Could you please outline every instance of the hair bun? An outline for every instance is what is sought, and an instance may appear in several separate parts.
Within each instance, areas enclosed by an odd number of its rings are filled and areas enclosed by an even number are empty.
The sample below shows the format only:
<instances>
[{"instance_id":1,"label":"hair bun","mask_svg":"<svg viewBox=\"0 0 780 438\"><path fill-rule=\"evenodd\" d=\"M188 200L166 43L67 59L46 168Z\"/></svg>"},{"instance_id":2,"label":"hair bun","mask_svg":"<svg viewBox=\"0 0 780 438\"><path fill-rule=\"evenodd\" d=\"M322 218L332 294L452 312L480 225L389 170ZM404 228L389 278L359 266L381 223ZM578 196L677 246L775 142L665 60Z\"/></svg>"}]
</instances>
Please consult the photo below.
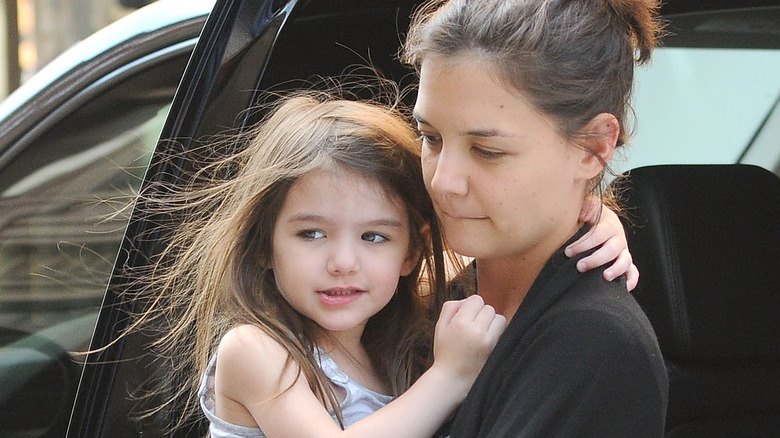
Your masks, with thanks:
<instances>
[{"instance_id":1,"label":"hair bun","mask_svg":"<svg viewBox=\"0 0 780 438\"><path fill-rule=\"evenodd\" d=\"M658 16L660 8L660 2L657 0L606 0L606 3L609 8L626 27L632 36L634 48L638 53L636 61L641 63L649 60L650 55L656 44L657 39L662 35L663 25Z\"/></svg>"}]
</instances>

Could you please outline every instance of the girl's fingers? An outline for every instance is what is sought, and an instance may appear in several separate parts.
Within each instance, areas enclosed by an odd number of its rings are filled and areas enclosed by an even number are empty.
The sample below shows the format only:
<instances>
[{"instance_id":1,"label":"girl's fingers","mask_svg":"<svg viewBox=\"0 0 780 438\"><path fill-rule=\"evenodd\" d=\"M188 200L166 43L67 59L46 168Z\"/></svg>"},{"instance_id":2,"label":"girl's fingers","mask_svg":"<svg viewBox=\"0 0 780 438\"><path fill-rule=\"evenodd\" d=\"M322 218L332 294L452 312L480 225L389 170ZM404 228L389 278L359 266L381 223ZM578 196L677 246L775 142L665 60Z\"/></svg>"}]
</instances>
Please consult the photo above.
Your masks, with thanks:
<instances>
[{"instance_id":1,"label":"girl's fingers","mask_svg":"<svg viewBox=\"0 0 780 438\"><path fill-rule=\"evenodd\" d=\"M457 301L446 301L442 306L437 325L441 325L446 326L451 322L453 318L458 312L462 303L461 299Z\"/></svg>"},{"instance_id":2,"label":"girl's fingers","mask_svg":"<svg viewBox=\"0 0 780 438\"><path fill-rule=\"evenodd\" d=\"M611 281L620 276L628 273L632 265L632 258L628 250L623 250L613 262L612 265L605 269L603 275L606 280Z\"/></svg>"},{"instance_id":3,"label":"girl's fingers","mask_svg":"<svg viewBox=\"0 0 780 438\"><path fill-rule=\"evenodd\" d=\"M622 252L626 248L614 239L607 240L602 246L590 255L579 260L577 264L577 270L581 272L585 272L588 270L605 265L613 261L618 262ZM622 274L628 269L628 265L618 265L614 270L615 276L618 276ZM622 270L618 269L622 267Z\"/></svg>"},{"instance_id":4,"label":"girl's fingers","mask_svg":"<svg viewBox=\"0 0 780 438\"><path fill-rule=\"evenodd\" d=\"M488 328L487 332L489 336L495 343L498 339L504 331L506 327L507 323L506 318L502 315L496 313Z\"/></svg>"},{"instance_id":5,"label":"girl's fingers","mask_svg":"<svg viewBox=\"0 0 780 438\"><path fill-rule=\"evenodd\" d=\"M627 288L629 292L634 290L638 284L640 274L638 268L632 263L630 268L626 275L627 279Z\"/></svg>"},{"instance_id":6,"label":"girl's fingers","mask_svg":"<svg viewBox=\"0 0 780 438\"><path fill-rule=\"evenodd\" d=\"M496 315L495 309L489 305L484 305L477 314L474 319L475 323L482 327L488 328L494 319L495 319Z\"/></svg>"}]
</instances>

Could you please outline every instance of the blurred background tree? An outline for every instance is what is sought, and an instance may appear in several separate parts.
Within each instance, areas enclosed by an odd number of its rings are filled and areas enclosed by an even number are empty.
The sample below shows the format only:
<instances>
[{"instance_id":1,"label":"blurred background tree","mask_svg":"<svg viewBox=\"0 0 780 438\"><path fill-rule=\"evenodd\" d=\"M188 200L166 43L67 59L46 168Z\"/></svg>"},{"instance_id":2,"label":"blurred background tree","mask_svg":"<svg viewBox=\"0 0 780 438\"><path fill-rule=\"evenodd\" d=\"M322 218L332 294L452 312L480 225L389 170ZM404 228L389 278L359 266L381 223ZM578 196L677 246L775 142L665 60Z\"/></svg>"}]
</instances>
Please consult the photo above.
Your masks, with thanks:
<instances>
[{"instance_id":1,"label":"blurred background tree","mask_svg":"<svg viewBox=\"0 0 780 438\"><path fill-rule=\"evenodd\" d=\"M4 0L0 15L1 36L0 43L4 56L0 57L0 100L61 53L69 47L103 27L134 10L150 3L155 0Z\"/></svg>"}]
</instances>

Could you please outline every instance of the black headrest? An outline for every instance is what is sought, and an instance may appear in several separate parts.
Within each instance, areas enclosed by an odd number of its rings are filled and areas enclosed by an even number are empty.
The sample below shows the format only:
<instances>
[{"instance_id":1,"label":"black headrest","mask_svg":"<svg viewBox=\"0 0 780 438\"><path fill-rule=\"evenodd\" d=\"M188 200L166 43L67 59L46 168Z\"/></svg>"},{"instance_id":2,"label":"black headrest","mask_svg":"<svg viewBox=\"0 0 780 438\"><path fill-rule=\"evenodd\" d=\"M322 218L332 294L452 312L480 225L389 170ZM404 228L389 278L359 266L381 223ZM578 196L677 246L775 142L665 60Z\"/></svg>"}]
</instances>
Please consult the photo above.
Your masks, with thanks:
<instances>
[{"instance_id":1,"label":"black headrest","mask_svg":"<svg viewBox=\"0 0 780 438\"><path fill-rule=\"evenodd\" d=\"M706 363L747 359L772 362L780 360L780 179L770 171L751 165L667 165L638 168L629 172L624 180L618 180L615 186L622 190L630 248L640 272L640 283L634 295L653 323L664 355L679 364Z\"/></svg>"}]
</instances>

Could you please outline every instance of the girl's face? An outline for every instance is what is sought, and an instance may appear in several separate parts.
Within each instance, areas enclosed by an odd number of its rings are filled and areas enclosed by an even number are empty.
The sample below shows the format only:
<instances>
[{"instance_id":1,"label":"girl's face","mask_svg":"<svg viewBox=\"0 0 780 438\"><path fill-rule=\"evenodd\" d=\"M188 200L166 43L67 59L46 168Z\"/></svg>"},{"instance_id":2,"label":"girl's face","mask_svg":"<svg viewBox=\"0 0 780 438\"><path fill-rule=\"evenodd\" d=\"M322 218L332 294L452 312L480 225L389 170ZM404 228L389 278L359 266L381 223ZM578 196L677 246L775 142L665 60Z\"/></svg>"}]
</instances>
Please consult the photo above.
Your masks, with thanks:
<instances>
[{"instance_id":1,"label":"girl's face","mask_svg":"<svg viewBox=\"0 0 780 438\"><path fill-rule=\"evenodd\" d=\"M408 275L416 265L416 257L410 255L410 232L406 209L400 201L389 196L378 182L348 171L318 171L306 175L297 180L290 189L275 224L273 234L273 268L278 287L284 297L295 309L327 331L337 335L345 335L351 332L359 337L368 319L388 304L396 289L400 276Z\"/></svg>"},{"instance_id":2,"label":"girl's face","mask_svg":"<svg viewBox=\"0 0 780 438\"><path fill-rule=\"evenodd\" d=\"M499 81L487 63L477 57L464 56L451 59L436 57L426 58L421 67L418 96L414 112L423 141L422 161L425 184L433 200L448 242L458 253L480 259L515 260L528 257L547 257L575 232L588 178L582 174L580 163L587 154L581 149L573 146L556 130L552 121L535 110L520 93Z\"/></svg>"}]
</instances>

